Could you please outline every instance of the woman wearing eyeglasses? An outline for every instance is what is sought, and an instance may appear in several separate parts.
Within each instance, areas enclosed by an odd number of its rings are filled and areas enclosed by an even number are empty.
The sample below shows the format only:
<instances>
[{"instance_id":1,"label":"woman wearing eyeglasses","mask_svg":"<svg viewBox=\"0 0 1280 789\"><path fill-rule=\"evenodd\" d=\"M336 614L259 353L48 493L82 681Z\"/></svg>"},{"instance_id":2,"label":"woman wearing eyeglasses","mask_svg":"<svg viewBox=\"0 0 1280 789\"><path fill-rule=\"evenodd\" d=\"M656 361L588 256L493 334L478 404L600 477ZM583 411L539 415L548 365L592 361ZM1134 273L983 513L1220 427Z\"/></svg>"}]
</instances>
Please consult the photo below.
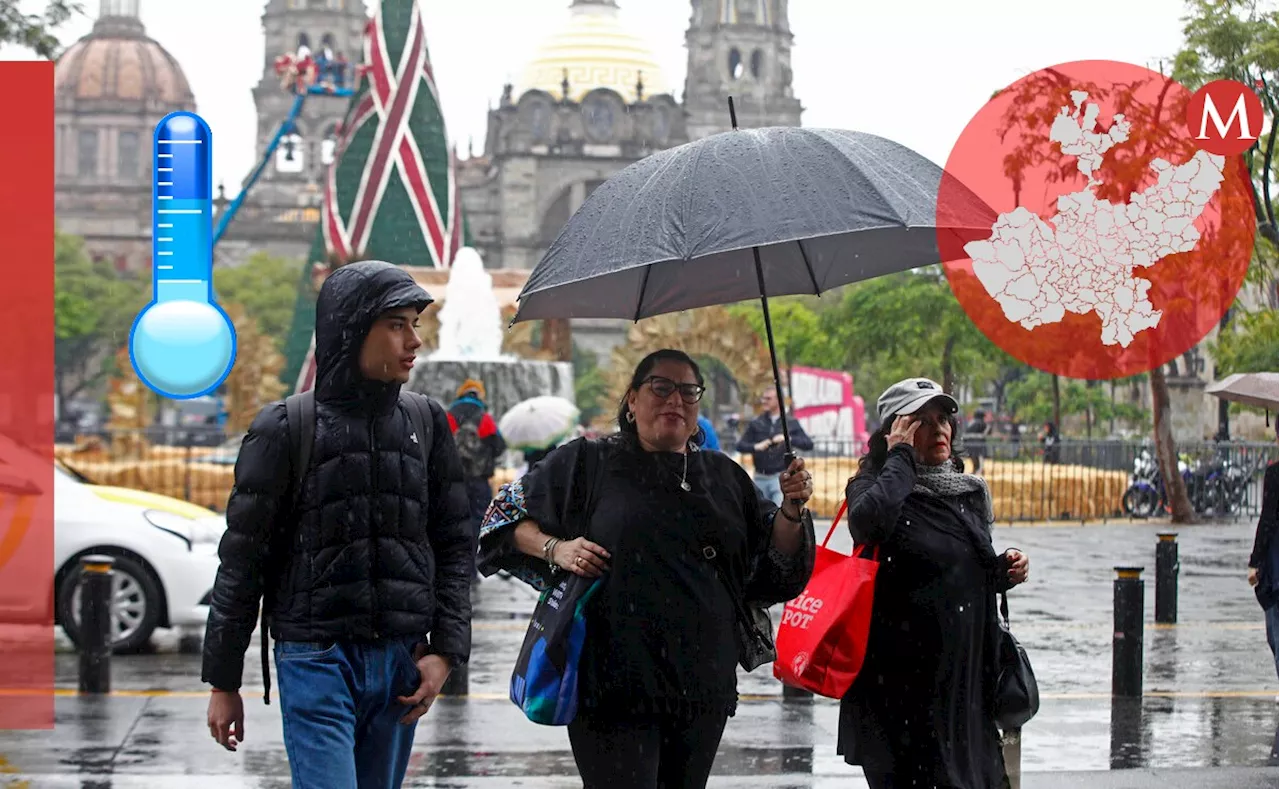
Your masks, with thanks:
<instances>
[{"instance_id":1,"label":"woman wearing eyeglasses","mask_svg":"<svg viewBox=\"0 0 1280 789\"><path fill-rule=\"evenodd\" d=\"M768 604L790 600L802 592L812 571L815 551L811 518L803 507L812 494L812 477L798 458L782 476L783 506L762 499L749 475L725 453L697 451L698 404L706 388L698 365L682 351L658 350L641 361L619 406L617 434L598 441L597 475L586 517L575 519L564 516L581 452L593 450L582 438L553 451L521 479L503 488L488 512L480 536L481 571L488 575L502 568L541 590L563 572L607 579L588 606L586 643L580 665L578 713L567 732L585 788L705 787L725 725L737 704L734 589L742 599ZM716 550L714 560L704 553L708 544Z\"/></svg>"}]
</instances>

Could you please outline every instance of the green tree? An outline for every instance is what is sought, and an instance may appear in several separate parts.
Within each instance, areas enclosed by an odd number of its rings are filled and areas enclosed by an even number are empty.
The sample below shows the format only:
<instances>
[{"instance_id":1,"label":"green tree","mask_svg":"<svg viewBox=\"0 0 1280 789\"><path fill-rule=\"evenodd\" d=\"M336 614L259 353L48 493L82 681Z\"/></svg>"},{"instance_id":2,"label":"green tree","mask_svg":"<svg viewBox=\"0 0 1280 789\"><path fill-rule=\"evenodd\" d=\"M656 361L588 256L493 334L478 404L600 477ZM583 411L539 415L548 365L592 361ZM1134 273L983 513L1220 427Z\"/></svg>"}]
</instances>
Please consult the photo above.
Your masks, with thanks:
<instances>
[{"instance_id":1,"label":"green tree","mask_svg":"<svg viewBox=\"0 0 1280 789\"><path fill-rule=\"evenodd\" d=\"M1280 163L1276 154L1277 133L1280 128L1280 114L1277 110L1278 71L1280 67L1280 37L1277 24L1278 12L1274 9L1263 11L1256 0L1188 0L1183 21L1184 46L1174 57L1173 78L1192 91L1211 81L1222 79L1235 80L1255 88L1269 117L1270 129L1266 137L1258 140L1244 155L1253 179L1256 212L1260 234L1275 246L1277 242L1277 206L1271 194L1271 185L1280 179Z\"/></svg>"},{"instance_id":2,"label":"green tree","mask_svg":"<svg viewBox=\"0 0 1280 789\"><path fill-rule=\"evenodd\" d=\"M255 253L244 265L233 267L217 267L214 273L214 287L220 304L239 304L256 323L263 334L272 338L278 350L283 353L292 321L297 297L297 284L302 271L302 261L272 256L265 253Z\"/></svg>"},{"instance_id":3,"label":"green tree","mask_svg":"<svg viewBox=\"0 0 1280 789\"><path fill-rule=\"evenodd\" d=\"M1277 208L1271 185L1280 179L1280 157L1276 156L1277 133L1280 122L1277 106L1278 61L1280 57L1276 10L1261 12L1256 2L1245 0L1189 0L1183 18L1184 45L1174 58L1172 77L1192 91L1211 81L1223 79L1235 80L1255 88L1269 117L1270 130L1243 154L1250 173L1258 233L1246 282L1266 294L1267 307L1273 316L1257 320L1240 313L1248 307L1238 300L1223 316L1218 328L1223 340L1210 346L1215 378L1246 370L1236 366L1251 353L1242 347L1267 351L1266 335L1256 336L1256 327L1270 323L1269 361L1260 358L1258 371L1274 369L1277 348L1274 313L1277 306ZM1229 402L1219 403L1219 439L1229 438Z\"/></svg>"},{"instance_id":4,"label":"green tree","mask_svg":"<svg viewBox=\"0 0 1280 789\"><path fill-rule=\"evenodd\" d=\"M1092 382L1059 377L1059 404L1056 416L1052 387L1054 376L1040 371L1033 371L1007 384L1005 392L1008 410L1026 424L1039 424L1052 420L1062 428L1060 419L1083 414L1086 419L1086 432L1091 434L1095 426L1107 421L1117 420L1131 425L1143 423L1151 416L1146 410L1127 403L1114 403L1109 390Z\"/></svg>"},{"instance_id":5,"label":"green tree","mask_svg":"<svg viewBox=\"0 0 1280 789\"><path fill-rule=\"evenodd\" d=\"M55 360L55 389L61 407L79 395L96 387L111 371L110 357L127 342L131 325L137 314L149 302L150 282L144 278L134 278L118 273L109 263L93 261L86 252L82 238L60 233L55 234Z\"/></svg>"},{"instance_id":6,"label":"green tree","mask_svg":"<svg viewBox=\"0 0 1280 789\"><path fill-rule=\"evenodd\" d=\"M580 411L579 424L588 425L599 416L603 414L602 399L608 392L608 383L601 371L595 356L591 353L582 350L575 344L572 351L572 361L574 376L574 393L575 401Z\"/></svg>"},{"instance_id":7,"label":"green tree","mask_svg":"<svg viewBox=\"0 0 1280 789\"><path fill-rule=\"evenodd\" d=\"M980 391L995 378L1002 366L1016 363L984 336L959 305L939 267L934 267L880 277L850 286L838 305L821 314L819 323L834 352L835 367L852 372L859 391L880 392L893 381L912 376L927 376L939 381L950 392L962 385Z\"/></svg>"},{"instance_id":8,"label":"green tree","mask_svg":"<svg viewBox=\"0 0 1280 789\"><path fill-rule=\"evenodd\" d=\"M74 0L47 0L43 14L26 14L20 9L21 0L0 0L0 43L14 44L31 49L41 58L54 59L62 49L54 31L70 19L73 15L83 13L83 4Z\"/></svg>"},{"instance_id":9,"label":"green tree","mask_svg":"<svg viewBox=\"0 0 1280 789\"><path fill-rule=\"evenodd\" d=\"M839 368L843 361L843 354L823 325L822 318L823 301L812 296L789 296L769 299L770 315L780 367L791 364L817 367L826 369ZM747 321L762 339L766 339L763 311L758 300L729 305L728 312ZM828 297L828 303L836 300Z\"/></svg>"},{"instance_id":10,"label":"green tree","mask_svg":"<svg viewBox=\"0 0 1280 789\"><path fill-rule=\"evenodd\" d=\"M1215 360L1218 378L1236 373L1257 372L1280 372L1280 325L1277 309L1264 309L1252 313L1240 312L1233 317L1226 330L1221 332L1216 342L1210 344L1210 351Z\"/></svg>"}]
</instances>

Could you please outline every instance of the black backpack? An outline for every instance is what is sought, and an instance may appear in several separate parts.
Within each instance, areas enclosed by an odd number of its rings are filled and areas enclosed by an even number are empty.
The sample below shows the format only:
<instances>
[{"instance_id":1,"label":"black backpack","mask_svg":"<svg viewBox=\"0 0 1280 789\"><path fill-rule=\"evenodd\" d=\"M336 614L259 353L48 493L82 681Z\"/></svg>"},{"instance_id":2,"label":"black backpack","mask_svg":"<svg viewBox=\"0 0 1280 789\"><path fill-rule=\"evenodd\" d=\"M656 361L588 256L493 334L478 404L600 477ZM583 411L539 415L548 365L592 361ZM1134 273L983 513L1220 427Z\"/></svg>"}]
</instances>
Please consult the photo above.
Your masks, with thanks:
<instances>
[{"instance_id":1,"label":"black backpack","mask_svg":"<svg viewBox=\"0 0 1280 789\"><path fill-rule=\"evenodd\" d=\"M463 467L464 475L467 479L487 479L493 475L493 461L490 450L479 434L479 425L477 420L460 421L453 437Z\"/></svg>"},{"instance_id":2,"label":"black backpack","mask_svg":"<svg viewBox=\"0 0 1280 789\"><path fill-rule=\"evenodd\" d=\"M285 402L289 436L292 478L291 483L291 503L288 516L290 523L296 512L301 494L302 483L310 465L315 435L315 402L314 389L286 397ZM408 411L414 430L413 437L418 445L424 467L428 466L429 448L433 437L429 401L425 396L402 389L398 398ZM271 683L269 667L269 621L270 601L265 594L261 609L261 654L264 688L264 703L269 705ZM282 553L288 548L284 539L276 539L271 546ZM274 579L268 579L268 590Z\"/></svg>"}]
</instances>

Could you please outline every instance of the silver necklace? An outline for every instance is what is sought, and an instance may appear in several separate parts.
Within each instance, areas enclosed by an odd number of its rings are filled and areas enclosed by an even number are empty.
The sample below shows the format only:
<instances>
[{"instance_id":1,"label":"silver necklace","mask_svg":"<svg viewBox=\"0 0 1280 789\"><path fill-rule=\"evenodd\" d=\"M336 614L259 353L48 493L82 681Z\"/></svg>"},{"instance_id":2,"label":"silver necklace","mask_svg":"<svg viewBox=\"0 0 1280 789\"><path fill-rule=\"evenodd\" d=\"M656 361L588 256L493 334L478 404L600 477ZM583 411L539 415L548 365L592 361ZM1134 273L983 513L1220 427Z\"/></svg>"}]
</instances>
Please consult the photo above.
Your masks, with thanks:
<instances>
[{"instance_id":1,"label":"silver necklace","mask_svg":"<svg viewBox=\"0 0 1280 789\"><path fill-rule=\"evenodd\" d=\"M683 455L683 470L680 479L679 487L685 492L690 492L692 488L691 484L687 481L688 461L689 452L687 448ZM665 465L666 464L656 457L654 459L659 461L659 465L666 471L668 471L674 475L674 472Z\"/></svg>"}]
</instances>

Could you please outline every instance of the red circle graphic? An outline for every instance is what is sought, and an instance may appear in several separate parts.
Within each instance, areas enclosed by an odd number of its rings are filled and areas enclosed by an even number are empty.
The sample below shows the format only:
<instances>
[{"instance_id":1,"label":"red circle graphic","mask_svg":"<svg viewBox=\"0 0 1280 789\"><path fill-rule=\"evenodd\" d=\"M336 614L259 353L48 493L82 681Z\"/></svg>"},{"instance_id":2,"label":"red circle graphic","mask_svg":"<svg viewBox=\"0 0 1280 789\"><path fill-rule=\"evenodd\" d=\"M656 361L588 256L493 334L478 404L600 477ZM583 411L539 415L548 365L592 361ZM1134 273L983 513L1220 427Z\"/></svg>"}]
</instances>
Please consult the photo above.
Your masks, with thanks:
<instances>
[{"instance_id":1,"label":"red circle graphic","mask_svg":"<svg viewBox=\"0 0 1280 789\"><path fill-rule=\"evenodd\" d=\"M1217 80L1206 84L1193 94L1188 104L1185 120L1187 133L1201 149L1218 155L1235 156L1242 154L1252 146L1261 134L1265 120L1264 108L1260 99L1254 91L1242 83L1232 80Z\"/></svg>"},{"instance_id":2,"label":"red circle graphic","mask_svg":"<svg viewBox=\"0 0 1280 789\"><path fill-rule=\"evenodd\" d=\"M1241 159L1200 151L1185 126L1191 93L1181 85L1143 67L1112 61L1080 61L1042 69L1001 90L968 124L948 158L938 197L938 227L946 227L950 218L971 213L975 195L989 207L992 224L970 232L939 231L938 242L947 277L960 305L985 335L1010 355L1040 370L1077 379L1111 379L1153 370L1195 346L1212 330L1236 298L1249 265L1256 228L1249 177Z\"/></svg>"}]
</instances>

